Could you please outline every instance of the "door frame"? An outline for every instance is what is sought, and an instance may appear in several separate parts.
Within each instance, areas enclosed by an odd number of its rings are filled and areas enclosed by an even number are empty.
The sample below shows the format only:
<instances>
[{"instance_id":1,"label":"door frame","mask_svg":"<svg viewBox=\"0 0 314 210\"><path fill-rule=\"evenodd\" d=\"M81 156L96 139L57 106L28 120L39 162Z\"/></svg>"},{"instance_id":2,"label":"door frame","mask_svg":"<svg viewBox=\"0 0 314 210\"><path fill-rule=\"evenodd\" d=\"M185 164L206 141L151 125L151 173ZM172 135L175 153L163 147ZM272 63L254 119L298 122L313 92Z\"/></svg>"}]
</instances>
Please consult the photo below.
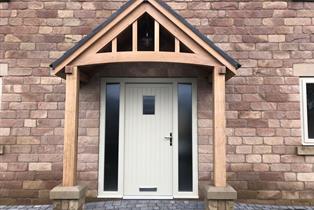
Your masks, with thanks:
<instances>
[{"instance_id":1,"label":"door frame","mask_svg":"<svg viewBox=\"0 0 314 210\"><path fill-rule=\"evenodd\" d=\"M147 199L161 199L184 198L198 198L198 155L197 132L197 78L101 78L100 93L101 93L100 102L100 123L99 146L98 194L98 198L104 198ZM148 83L155 84L153 83L162 84L172 84L173 98L173 145L172 182L173 196L152 196L134 196L130 197L124 196L124 148L125 114L125 88L127 83L150 84ZM192 147L193 179L193 192L179 192L178 189L178 138L178 100L177 87L178 83L192 83ZM120 98L119 131L119 138L118 183L118 191L103 191L104 178L104 176L105 128L106 93L106 87L107 83L120 83Z\"/></svg>"}]
</instances>

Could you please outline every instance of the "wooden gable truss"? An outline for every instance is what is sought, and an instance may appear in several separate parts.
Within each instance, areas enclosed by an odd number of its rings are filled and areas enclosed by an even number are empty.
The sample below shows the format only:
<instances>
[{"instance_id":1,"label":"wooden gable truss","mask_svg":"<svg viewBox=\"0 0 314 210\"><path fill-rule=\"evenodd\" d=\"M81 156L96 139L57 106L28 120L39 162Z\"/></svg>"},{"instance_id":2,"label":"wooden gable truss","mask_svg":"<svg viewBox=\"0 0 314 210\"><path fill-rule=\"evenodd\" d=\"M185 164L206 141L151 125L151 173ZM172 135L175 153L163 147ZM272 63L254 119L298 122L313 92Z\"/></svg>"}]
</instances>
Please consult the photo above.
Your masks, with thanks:
<instances>
[{"instance_id":1,"label":"wooden gable truss","mask_svg":"<svg viewBox=\"0 0 314 210\"><path fill-rule=\"evenodd\" d=\"M56 65L54 66L53 74L64 77L64 71L66 66L81 66L110 63L133 62L166 62L188 64L208 66L225 66L230 77L236 73L236 67L230 63L214 49L210 46L181 21L158 3L154 0L136 0L104 27L96 33L80 46L72 53ZM154 19L154 41L155 45L153 51L140 51L138 48L138 20L146 13ZM159 50L160 36L160 28L163 27L175 37L175 49L172 53ZM129 27L132 27L132 39L128 41L132 44L132 50L121 52L117 50L117 37ZM182 52L179 47L183 45L192 51L192 53ZM99 52L110 43L111 48L110 52ZM80 78L83 80L84 76Z\"/></svg>"}]
</instances>

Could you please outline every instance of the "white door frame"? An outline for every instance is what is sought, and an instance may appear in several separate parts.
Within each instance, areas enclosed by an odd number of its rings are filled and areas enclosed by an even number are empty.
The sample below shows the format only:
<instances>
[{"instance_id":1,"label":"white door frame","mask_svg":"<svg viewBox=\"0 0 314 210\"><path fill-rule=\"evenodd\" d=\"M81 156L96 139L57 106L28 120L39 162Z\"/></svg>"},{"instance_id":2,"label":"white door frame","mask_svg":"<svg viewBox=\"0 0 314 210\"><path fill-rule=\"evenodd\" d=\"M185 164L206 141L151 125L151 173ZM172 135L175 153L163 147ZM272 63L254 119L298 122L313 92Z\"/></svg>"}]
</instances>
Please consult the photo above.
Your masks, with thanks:
<instances>
[{"instance_id":1,"label":"white door frame","mask_svg":"<svg viewBox=\"0 0 314 210\"><path fill-rule=\"evenodd\" d=\"M101 95L100 118L99 154L98 192L98 198L124 198L128 199L129 197L124 196L123 188L124 184L123 182L124 170L124 130L125 122L124 118L125 102L125 83L147 83L172 84L173 88L173 174L173 196L169 197L159 196L161 197L136 196L131 198L138 199L161 199L184 198L198 198L198 166L197 121L197 84L196 79L192 78L101 78ZM177 87L178 83L192 83L192 141L193 185L193 192L178 192L178 122L178 102ZM104 185L104 167L105 125L106 95L106 83L120 83L120 103L119 126L119 144L118 177L118 191L104 191L103 187Z\"/></svg>"}]
</instances>

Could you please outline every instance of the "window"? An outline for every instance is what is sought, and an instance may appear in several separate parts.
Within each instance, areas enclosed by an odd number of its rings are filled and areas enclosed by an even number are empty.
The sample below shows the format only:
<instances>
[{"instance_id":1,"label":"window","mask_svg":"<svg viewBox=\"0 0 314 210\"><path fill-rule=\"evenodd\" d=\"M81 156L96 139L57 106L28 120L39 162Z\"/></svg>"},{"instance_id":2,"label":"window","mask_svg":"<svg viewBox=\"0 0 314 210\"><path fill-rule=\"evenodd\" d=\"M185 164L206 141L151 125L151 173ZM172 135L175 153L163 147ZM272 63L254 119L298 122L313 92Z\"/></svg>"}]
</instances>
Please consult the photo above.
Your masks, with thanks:
<instances>
[{"instance_id":1,"label":"window","mask_svg":"<svg viewBox=\"0 0 314 210\"><path fill-rule=\"evenodd\" d=\"M143 114L146 115L154 115L155 113L155 96L143 96Z\"/></svg>"},{"instance_id":2,"label":"window","mask_svg":"<svg viewBox=\"0 0 314 210\"><path fill-rule=\"evenodd\" d=\"M169 52L190 53L194 53L189 47L184 44L162 25L151 16L147 13L145 13L126 28L118 35L114 38L108 43L100 49L97 53L109 53L138 51L142 52L147 51L154 52Z\"/></svg>"},{"instance_id":3,"label":"window","mask_svg":"<svg viewBox=\"0 0 314 210\"><path fill-rule=\"evenodd\" d=\"M141 51L154 51L154 31L155 33L154 24L154 20L151 16L146 13L138 19L138 50Z\"/></svg>"},{"instance_id":4,"label":"window","mask_svg":"<svg viewBox=\"0 0 314 210\"><path fill-rule=\"evenodd\" d=\"M160 51L170 52L174 52L175 50L175 37L161 25L160 26Z\"/></svg>"},{"instance_id":5,"label":"window","mask_svg":"<svg viewBox=\"0 0 314 210\"><path fill-rule=\"evenodd\" d=\"M117 40L117 50L118 52L127 51L132 51L132 42L129 40L132 40L132 26L128 26L123 32L118 35Z\"/></svg>"},{"instance_id":6,"label":"window","mask_svg":"<svg viewBox=\"0 0 314 210\"><path fill-rule=\"evenodd\" d=\"M120 95L120 84L111 83L113 84L107 84L106 89L106 97L105 132L105 154L104 185L104 191L118 191L118 174L119 140L119 117Z\"/></svg>"},{"instance_id":7,"label":"window","mask_svg":"<svg viewBox=\"0 0 314 210\"><path fill-rule=\"evenodd\" d=\"M105 53L112 52L112 42L109 42L109 43L102 48L102 49L97 52L98 53Z\"/></svg>"},{"instance_id":8,"label":"window","mask_svg":"<svg viewBox=\"0 0 314 210\"><path fill-rule=\"evenodd\" d=\"M302 116L303 124L302 122L303 134L303 143L305 144L309 144L314 145L314 78L301 78L301 91L302 101L301 99L302 105Z\"/></svg>"},{"instance_id":9,"label":"window","mask_svg":"<svg viewBox=\"0 0 314 210\"><path fill-rule=\"evenodd\" d=\"M179 191L191 192L193 189L193 168L192 145L192 84L179 83L178 86L178 142L179 156L178 160L179 172Z\"/></svg>"}]
</instances>

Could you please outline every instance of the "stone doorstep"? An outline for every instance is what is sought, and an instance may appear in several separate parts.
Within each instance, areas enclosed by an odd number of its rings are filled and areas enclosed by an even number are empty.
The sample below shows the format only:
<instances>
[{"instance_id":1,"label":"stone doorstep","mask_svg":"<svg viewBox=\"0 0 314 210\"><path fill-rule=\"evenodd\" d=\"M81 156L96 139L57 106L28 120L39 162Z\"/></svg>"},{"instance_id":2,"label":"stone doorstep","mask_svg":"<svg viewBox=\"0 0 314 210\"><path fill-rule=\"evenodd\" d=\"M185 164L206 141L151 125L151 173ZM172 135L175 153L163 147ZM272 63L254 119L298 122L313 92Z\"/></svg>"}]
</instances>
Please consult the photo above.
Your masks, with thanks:
<instances>
[{"instance_id":1,"label":"stone doorstep","mask_svg":"<svg viewBox=\"0 0 314 210\"><path fill-rule=\"evenodd\" d=\"M229 185L225 187L217 187L209 185L204 185L202 190L205 196L203 197L206 198L207 196L207 200L236 200L237 198L237 193L235 189Z\"/></svg>"},{"instance_id":2,"label":"stone doorstep","mask_svg":"<svg viewBox=\"0 0 314 210\"><path fill-rule=\"evenodd\" d=\"M57 186L50 191L50 199L55 200L78 200L84 197L85 197L86 192L87 190L87 186L80 185L68 187L60 186L61 185Z\"/></svg>"}]
</instances>

